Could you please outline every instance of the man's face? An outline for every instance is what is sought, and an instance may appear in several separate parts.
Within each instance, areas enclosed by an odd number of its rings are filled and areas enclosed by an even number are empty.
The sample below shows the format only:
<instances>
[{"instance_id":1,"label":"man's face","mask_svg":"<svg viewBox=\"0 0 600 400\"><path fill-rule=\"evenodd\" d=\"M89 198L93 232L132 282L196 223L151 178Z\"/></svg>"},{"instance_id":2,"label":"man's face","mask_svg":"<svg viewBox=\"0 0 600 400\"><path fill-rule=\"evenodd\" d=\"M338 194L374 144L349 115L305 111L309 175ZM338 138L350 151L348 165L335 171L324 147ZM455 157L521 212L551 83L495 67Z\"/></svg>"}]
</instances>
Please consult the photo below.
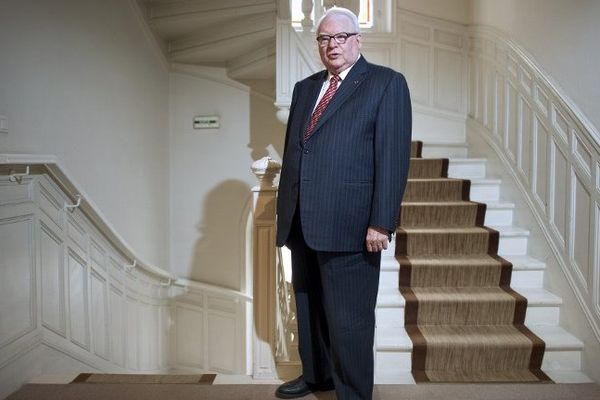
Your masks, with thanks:
<instances>
[{"instance_id":1,"label":"man's face","mask_svg":"<svg viewBox=\"0 0 600 400\"><path fill-rule=\"evenodd\" d=\"M330 73L338 74L353 65L358 58L361 46L361 38L359 34L353 36L349 36L344 44L337 43L332 37L325 46L319 45L319 52L322 63ZM317 36L322 35L328 35L332 36L342 32L351 33L355 33L355 29L349 18L342 15L332 15L321 22Z\"/></svg>"}]
</instances>

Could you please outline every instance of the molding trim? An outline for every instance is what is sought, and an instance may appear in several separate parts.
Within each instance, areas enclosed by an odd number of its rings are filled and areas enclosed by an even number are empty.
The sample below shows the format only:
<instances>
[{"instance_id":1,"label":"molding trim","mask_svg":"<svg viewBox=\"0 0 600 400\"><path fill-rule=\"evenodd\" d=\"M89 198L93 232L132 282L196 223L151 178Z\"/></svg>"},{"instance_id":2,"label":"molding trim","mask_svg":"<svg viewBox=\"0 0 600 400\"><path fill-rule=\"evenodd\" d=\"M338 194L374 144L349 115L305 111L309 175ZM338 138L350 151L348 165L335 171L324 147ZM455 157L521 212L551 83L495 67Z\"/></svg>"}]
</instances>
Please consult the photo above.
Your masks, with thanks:
<instances>
[{"instance_id":1,"label":"molding trim","mask_svg":"<svg viewBox=\"0 0 600 400\"><path fill-rule=\"evenodd\" d=\"M173 284L176 286L182 287L186 289L186 293L195 294L205 293L208 294L223 295L234 298L239 301L244 301L251 302L253 298L252 296L242 292L213 285L201 282L194 281L180 278L176 280Z\"/></svg>"},{"instance_id":2,"label":"molding trim","mask_svg":"<svg viewBox=\"0 0 600 400\"><path fill-rule=\"evenodd\" d=\"M598 131L573 103L564 92L522 48L496 29L485 27L472 27L469 31L469 118L467 126L478 136L483 137L496 153L524 196L527 204L540 226L560 269L567 279L568 284L580 304L596 340L600 343L600 265L598 261L600 250L600 219L598 215L600 207L600 146Z\"/></svg>"},{"instance_id":3,"label":"molding trim","mask_svg":"<svg viewBox=\"0 0 600 400\"><path fill-rule=\"evenodd\" d=\"M537 201L531 195L529 191L522 181L520 173L515 170L513 166L514 161L508 158L503 150L488 132L486 128L479 122L469 117L467 123L468 127L474 131L485 140L488 146L492 148L511 177L525 199L528 207L534 216L544 236L564 274L596 338L600 343L600 326L593 312L589 307L586 301L585 295L579 289L575 276L573 276L572 269L567 261L565 261L564 256L554 241L555 229L549 227L544 217L538 212Z\"/></svg>"},{"instance_id":4,"label":"molding trim","mask_svg":"<svg viewBox=\"0 0 600 400\"><path fill-rule=\"evenodd\" d=\"M600 151L600 132L585 115L567 94L565 90L538 64L530 53L511 39L503 32L493 27L480 25L473 25L468 28L469 34L478 34L487 36L500 41L522 59L522 61L536 74L536 79L544 83L546 87L550 89L563 108L573 120L577 124L584 130L590 133L596 147L596 151Z\"/></svg>"},{"instance_id":5,"label":"molding trim","mask_svg":"<svg viewBox=\"0 0 600 400\"><path fill-rule=\"evenodd\" d=\"M143 260L116 230L104 215L100 209L90 198L83 189L82 185L78 184L71 174L54 155L3 154L0 154L0 174L13 167L20 167L28 165L37 167L32 173L41 174L47 174L65 193L69 197L71 201L76 202L76 193L82 196L81 210L97 227L118 250L133 263L133 260L137 260L137 266L149 274L164 279L176 280L177 277L167 272L163 269Z\"/></svg>"}]
</instances>

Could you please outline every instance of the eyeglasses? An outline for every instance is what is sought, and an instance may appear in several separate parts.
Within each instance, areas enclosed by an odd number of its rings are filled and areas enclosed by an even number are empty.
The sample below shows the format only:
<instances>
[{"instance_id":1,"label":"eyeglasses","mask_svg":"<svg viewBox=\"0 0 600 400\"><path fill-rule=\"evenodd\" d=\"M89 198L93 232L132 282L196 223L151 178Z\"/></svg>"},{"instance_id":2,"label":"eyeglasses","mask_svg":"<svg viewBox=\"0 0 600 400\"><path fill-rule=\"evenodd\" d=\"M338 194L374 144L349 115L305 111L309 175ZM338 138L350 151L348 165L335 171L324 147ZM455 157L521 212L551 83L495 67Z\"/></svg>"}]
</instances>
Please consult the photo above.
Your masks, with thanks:
<instances>
[{"instance_id":1,"label":"eyeglasses","mask_svg":"<svg viewBox=\"0 0 600 400\"><path fill-rule=\"evenodd\" d=\"M334 39L336 43L340 44L344 44L350 36L358 35L360 33L351 33L341 32L334 35L319 35L316 39L319 45L319 46L323 47L327 46L332 38Z\"/></svg>"}]
</instances>

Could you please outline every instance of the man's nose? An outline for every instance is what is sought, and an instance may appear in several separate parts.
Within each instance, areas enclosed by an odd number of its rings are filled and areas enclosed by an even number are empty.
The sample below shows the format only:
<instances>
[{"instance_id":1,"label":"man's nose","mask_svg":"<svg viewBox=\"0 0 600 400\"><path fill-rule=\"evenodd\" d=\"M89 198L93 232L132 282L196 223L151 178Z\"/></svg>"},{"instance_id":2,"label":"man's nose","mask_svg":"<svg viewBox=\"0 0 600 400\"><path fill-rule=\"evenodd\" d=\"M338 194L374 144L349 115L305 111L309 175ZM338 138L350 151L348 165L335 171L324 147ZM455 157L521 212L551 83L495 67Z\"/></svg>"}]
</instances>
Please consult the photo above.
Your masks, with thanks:
<instances>
[{"instance_id":1,"label":"man's nose","mask_svg":"<svg viewBox=\"0 0 600 400\"><path fill-rule=\"evenodd\" d=\"M328 48L333 48L338 47L338 44L336 40L332 37L331 37L328 42Z\"/></svg>"}]
</instances>

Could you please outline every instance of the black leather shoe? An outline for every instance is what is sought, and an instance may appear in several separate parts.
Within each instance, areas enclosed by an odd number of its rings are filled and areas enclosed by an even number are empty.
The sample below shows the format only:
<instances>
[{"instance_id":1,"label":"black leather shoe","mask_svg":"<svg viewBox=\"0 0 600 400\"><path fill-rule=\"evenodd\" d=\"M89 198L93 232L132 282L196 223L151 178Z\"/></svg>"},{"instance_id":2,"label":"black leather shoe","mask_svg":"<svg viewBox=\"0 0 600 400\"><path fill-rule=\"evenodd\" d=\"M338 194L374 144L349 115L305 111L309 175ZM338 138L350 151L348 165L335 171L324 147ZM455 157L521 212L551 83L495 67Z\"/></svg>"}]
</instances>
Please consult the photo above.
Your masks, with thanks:
<instances>
[{"instance_id":1,"label":"black leather shoe","mask_svg":"<svg viewBox=\"0 0 600 400\"><path fill-rule=\"evenodd\" d=\"M286 383L279 386L275 393L276 397L284 399L292 399L302 397L313 392L318 391L325 391L334 389L332 381L317 385L310 384L306 382L302 376L299 377Z\"/></svg>"}]
</instances>

